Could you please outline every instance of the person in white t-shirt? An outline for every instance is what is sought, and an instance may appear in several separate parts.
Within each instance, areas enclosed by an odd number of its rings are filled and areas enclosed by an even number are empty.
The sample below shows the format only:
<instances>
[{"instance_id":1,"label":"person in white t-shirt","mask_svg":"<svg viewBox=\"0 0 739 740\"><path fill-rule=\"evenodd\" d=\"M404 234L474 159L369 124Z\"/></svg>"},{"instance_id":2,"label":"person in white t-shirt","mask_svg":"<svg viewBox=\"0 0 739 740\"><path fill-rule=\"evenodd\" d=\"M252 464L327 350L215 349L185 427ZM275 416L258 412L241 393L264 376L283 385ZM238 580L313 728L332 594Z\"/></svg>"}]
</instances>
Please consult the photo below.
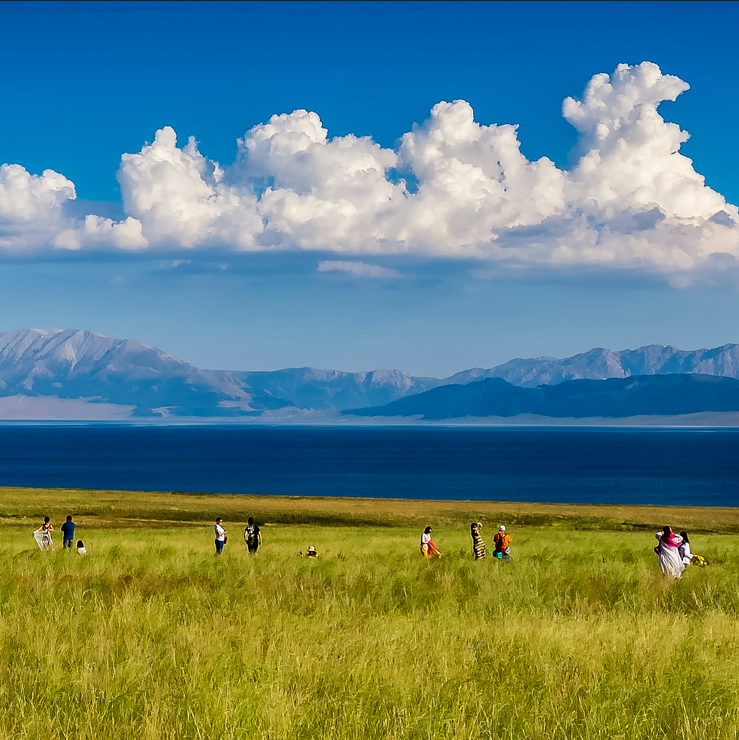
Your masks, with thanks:
<instances>
[{"instance_id":1,"label":"person in white t-shirt","mask_svg":"<svg viewBox=\"0 0 739 740\"><path fill-rule=\"evenodd\" d=\"M432 528L433 527L427 526L421 536L420 547L421 555L426 558L432 558L441 557L442 554L434 544L431 536Z\"/></svg>"},{"instance_id":2,"label":"person in white t-shirt","mask_svg":"<svg viewBox=\"0 0 739 740\"><path fill-rule=\"evenodd\" d=\"M680 534L682 541L678 549L678 553L682 559L683 564L687 566L691 564L693 557L691 551L690 544L687 532L683 531Z\"/></svg>"},{"instance_id":3,"label":"person in white t-shirt","mask_svg":"<svg viewBox=\"0 0 739 740\"><path fill-rule=\"evenodd\" d=\"M221 555L227 539L227 531L222 526L222 520L220 517L216 519L214 530L215 530L215 540L216 554Z\"/></svg>"}]
</instances>

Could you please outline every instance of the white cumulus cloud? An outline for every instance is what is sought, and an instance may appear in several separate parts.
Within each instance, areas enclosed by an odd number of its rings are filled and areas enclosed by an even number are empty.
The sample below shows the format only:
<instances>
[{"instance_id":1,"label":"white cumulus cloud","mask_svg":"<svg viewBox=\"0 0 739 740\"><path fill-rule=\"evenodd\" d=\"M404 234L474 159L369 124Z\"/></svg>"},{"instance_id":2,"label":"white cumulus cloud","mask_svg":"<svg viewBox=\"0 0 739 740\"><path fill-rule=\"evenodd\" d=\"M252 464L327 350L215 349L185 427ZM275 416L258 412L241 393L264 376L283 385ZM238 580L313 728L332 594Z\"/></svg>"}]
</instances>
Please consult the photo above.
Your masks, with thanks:
<instances>
[{"instance_id":1,"label":"white cumulus cloud","mask_svg":"<svg viewBox=\"0 0 739 740\"><path fill-rule=\"evenodd\" d=\"M699 220L709 218L726 207L723 197L706 186L704 178L694 170L692 161L679 152L680 147L690 136L676 124L665 122L656 110L662 101L673 101L690 86L677 77L662 74L656 64L644 63L636 67L620 65L611 77L604 74L593 76L581 101L568 97L563 104L563 115L580 133L578 146L584 154L568 177L568 201L584 209L591 208L605 220L620 213L657 206L667 217Z\"/></svg>"},{"instance_id":2,"label":"white cumulus cloud","mask_svg":"<svg viewBox=\"0 0 739 740\"><path fill-rule=\"evenodd\" d=\"M387 237L408 244L414 251L425 246L440 254L453 253L488 252L495 244L497 234L513 227L540 224L544 219L561 213L565 206L565 176L547 157L531 163L521 154L516 125L482 125L475 122L472 108L465 100L439 104L431 110L431 118L422 126L402 136L400 148L401 161L418 180L418 190L401 204Z\"/></svg>"},{"instance_id":3,"label":"white cumulus cloud","mask_svg":"<svg viewBox=\"0 0 739 740\"><path fill-rule=\"evenodd\" d=\"M154 143L146 145L138 154L123 154L118 175L126 212L141 222L145 236L150 243L161 246L192 248L203 246L229 246L239 249L254 248L255 236L263 231L262 221L257 212L257 199L245 188L234 187L223 181L223 168L201 155L192 137L184 148L178 148L176 134L170 126L156 132Z\"/></svg>"},{"instance_id":4,"label":"white cumulus cloud","mask_svg":"<svg viewBox=\"0 0 739 740\"><path fill-rule=\"evenodd\" d=\"M391 183L386 172L397 164L397 153L384 149L367 137L344 136L331 139L316 113L299 110L287 115L273 115L268 123L252 128L239 143L239 159L230 174L234 181L252 188L264 188L259 199L259 213L267 225L262 243L309 249L325 249L351 252L384 251L375 245L384 238L383 225L388 214L403 201L406 194L405 186Z\"/></svg>"},{"instance_id":5,"label":"white cumulus cloud","mask_svg":"<svg viewBox=\"0 0 739 740\"><path fill-rule=\"evenodd\" d=\"M98 247L130 250L146 247L147 242L142 233L141 224L131 217L119 222L93 215L87 215L83 220L67 217L63 207L66 202L77 198L74 184L62 175L52 170L45 170L40 176L31 174L18 164L2 164L0 168L0 250L12 254L20 254L53 248L77 250L86 247Z\"/></svg>"},{"instance_id":6,"label":"white cumulus cloud","mask_svg":"<svg viewBox=\"0 0 739 740\"><path fill-rule=\"evenodd\" d=\"M577 161L571 169L560 169L547 157L531 162L521 152L516 125L479 124L469 103L462 100L435 104L428 120L402 136L395 149L383 148L370 138L350 135L331 138L316 112L301 110L275 116L248 130L238 142L237 161L228 167L202 156L194 139L179 147L174 129L165 126L137 153L123 154L118 172L126 218L118 223L92 213L81 219L66 219L62 205L75 197L74 184L52 170L35 177L18 165L0 166L0 249L215 250L219 251L312 250L349 256L411 254L439 257L474 257L521 267L531 266L567 269L583 265L645 269L669 274L676 284L685 284L687 274L739 257L739 210L707 184L680 149L689 134L660 116L657 107L687 91L688 84L645 61L635 66L619 65L612 74L595 74L580 98L566 98L562 115L578 130ZM388 277L388 268L352 260L324 260L318 271L339 270L367 277Z\"/></svg>"}]
</instances>

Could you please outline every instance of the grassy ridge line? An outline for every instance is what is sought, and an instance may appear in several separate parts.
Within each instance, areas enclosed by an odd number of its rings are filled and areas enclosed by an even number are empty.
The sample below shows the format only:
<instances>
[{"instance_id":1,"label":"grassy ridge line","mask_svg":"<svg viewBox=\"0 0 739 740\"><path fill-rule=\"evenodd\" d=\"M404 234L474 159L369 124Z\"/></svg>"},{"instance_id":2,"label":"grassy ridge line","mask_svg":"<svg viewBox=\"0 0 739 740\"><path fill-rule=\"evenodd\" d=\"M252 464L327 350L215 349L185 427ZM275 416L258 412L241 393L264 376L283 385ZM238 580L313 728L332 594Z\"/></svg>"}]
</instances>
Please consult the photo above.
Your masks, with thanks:
<instances>
[{"instance_id":1,"label":"grassy ridge line","mask_svg":"<svg viewBox=\"0 0 739 740\"><path fill-rule=\"evenodd\" d=\"M511 525L625 531L660 528L666 523L677 523L693 532L730 534L739 532L739 508L699 507L584 505L484 501L459 501L205 494L71 489L52 489L0 487L0 523L4 526L26 526L48 515L57 524L68 514L72 514L77 522L96 527L142 527L203 524L221 516L227 523L243 523L251 515L264 524L300 524L348 526L415 527L430 524L435 526L468 525L471 520L480 520L490 525L502 520Z\"/></svg>"}]
</instances>

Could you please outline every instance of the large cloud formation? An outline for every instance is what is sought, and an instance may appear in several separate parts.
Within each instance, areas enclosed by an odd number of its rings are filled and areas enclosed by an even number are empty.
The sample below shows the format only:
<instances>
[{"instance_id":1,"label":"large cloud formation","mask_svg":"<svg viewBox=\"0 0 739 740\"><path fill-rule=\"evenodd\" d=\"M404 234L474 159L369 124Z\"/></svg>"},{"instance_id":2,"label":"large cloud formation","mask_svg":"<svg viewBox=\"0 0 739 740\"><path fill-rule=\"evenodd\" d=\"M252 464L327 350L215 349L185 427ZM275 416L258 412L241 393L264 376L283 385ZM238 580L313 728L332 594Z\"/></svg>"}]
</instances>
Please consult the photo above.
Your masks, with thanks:
<instances>
[{"instance_id":1,"label":"large cloud formation","mask_svg":"<svg viewBox=\"0 0 739 740\"><path fill-rule=\"evenodd\" d=\"M679 275L700 269L718 255L723 262L739 256L739 212L703 180L679 149L689 135L660 116L656 108L689 88L680 78L663 74L656 65L646 61L638 66L619 65L612 75L595 74L581 99L566 98L562 115L578 130L577 164L563 171L546 157L533 162L521 155L516 126L477 124L470 104L462 100L435 104L428 121L402 136L396 149L385 149L367 137L344 136L330 139L317 114L303 110L280 115L250 129L238 143L237 161L227 168L202 156L193 138L180 148L173 128L163 127L139 153L123 154L118 175L127 219L117 222L91 214L83 219L66 218L63 203L75 197L74 184L52 170L35 177L18 165L0 166L0 248L9 251L55 249L166 250L312 250L353 255L417 254L438 257L474 257L521 266L593 266L639 268Z\"/></svg>"}]
</instances>

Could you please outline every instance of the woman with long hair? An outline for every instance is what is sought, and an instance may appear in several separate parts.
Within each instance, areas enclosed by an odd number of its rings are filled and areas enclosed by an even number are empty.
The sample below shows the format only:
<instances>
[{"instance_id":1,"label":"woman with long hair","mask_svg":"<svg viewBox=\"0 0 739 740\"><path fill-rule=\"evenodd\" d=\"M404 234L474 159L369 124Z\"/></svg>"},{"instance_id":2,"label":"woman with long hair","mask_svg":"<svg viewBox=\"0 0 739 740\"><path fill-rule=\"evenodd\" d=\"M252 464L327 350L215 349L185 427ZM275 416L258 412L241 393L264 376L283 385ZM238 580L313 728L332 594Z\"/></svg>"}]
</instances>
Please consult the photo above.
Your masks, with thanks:
<instances>
[{"instance_id":1,"label":"woman with long hair","mask_svg":"<svg viewBox=\"0 0 739 740\"><path fill-rule=\"evenodd\" d=\"M422 556L426 558L435 558L443 556L441 552L435 545L431 537L432 527L427 525L421 537L420 548Z\"/></svg>"},{"instance_id":2,"label":"woman with long hair","mask_svg":"<svg viewBox=\"0 0 739 740\"><path fill-rule=\"evenodd\" d=\"M480 531L482 526L481 522L471 523L471 534L473 545L473 549L475 560L485 559L486 555L486 547Z\"/></svg>"},{"instance_id":3,"label":"woman with long hair","mask_svg":"<svg viewBox=\"0 0 739 740\"><path fill-rule=\"evenodd\" d=\"M690 542L687 532L681 530L680 537L682 538L682 542L679 548L679 552L683 563L686 567L689 565L696 565L703 568L709 564L708 560L704 557L698 554L692 553Z\"/></svg>"}]
</instances>

